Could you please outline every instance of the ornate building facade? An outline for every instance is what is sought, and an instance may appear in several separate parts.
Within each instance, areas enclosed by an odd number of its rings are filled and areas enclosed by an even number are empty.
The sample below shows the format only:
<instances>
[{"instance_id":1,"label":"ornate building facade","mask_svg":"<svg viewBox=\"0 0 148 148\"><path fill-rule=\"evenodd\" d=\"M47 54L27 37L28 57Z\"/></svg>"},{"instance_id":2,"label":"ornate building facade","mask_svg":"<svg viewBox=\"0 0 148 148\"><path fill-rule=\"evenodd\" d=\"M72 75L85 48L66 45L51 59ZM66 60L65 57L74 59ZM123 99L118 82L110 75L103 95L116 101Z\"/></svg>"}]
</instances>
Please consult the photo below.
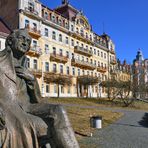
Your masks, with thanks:
<instances>
[{"instance_id":1,"label":"ornate building facade","mask_svg":"<svg viewBox=\"0 0 148 148\"><path fill-rule=\"evenodd\" d=\"M16 0L10 1L0 0L0 15L4 21L8 24L11 29L23 28L27 28L32 38L31 50L27 53L28 59L28 68L34 73L38 80L42 94L43 96L52 97L56 97L58 94L57 90L59 90L59 97L85 97L87 93L87 95L93 97L98 97L98 90L100 82L108 79L110 75L109 76L110 69L113 69L117 62L116 61L115 46L112 40L107 34L99 35L94 32L88 20L84 14L80 11L75 8L67 1L63 0L61 5L55 9L51 9L41 3L37 0ZM89 85L87 90L84 85L79 83L79 78L87 77L94 78L98 77L100 81L95 85ZM58 88L56 83L52 80L59 76L68 78L72 80L72 85L59 85ZM101 89L102 98L107 96L105 89Z\"/></svg>"},{"instance_id":2,"label":"ornate building facade","mask_svg":"<svg viewBox=\"0 0 148 148\"><path fill-rule=\"evenodd\" d=\"M133 61L133 68L132 66L133 72L133 82L135 82L135 86L137 86L137 90L136 94L137 92L136 96L138 97L142 97L141 93L140 92L144 91L141 89L144 89L144 86L147 87L148 81L148 59L144 59L143 55L141 50L139 49L137 53L136 57ZM148 94L146 94L147 96L145 97L148 97ZM140 94L141 96L139 96Z\"/></svg>"}]
</instances>

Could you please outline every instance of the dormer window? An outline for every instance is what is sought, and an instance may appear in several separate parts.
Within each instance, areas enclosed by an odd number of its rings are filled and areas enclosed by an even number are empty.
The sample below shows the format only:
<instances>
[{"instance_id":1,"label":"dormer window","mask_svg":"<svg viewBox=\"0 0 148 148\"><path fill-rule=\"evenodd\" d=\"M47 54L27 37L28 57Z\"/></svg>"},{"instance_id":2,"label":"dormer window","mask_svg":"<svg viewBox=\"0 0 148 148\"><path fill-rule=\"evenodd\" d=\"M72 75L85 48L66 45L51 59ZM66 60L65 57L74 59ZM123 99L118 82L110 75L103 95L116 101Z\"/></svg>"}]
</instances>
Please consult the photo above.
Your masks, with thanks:
<instances>
[{"instance_id":1,"label":"dormer window","mask_svg":"<svg viewBox=\"0 0 148 148\"><path fill-rule=\"evenodd\" d=\"M55 16L52 16L52 21L55 22Z\"/></svg>"},{"instance_id":2,"label":"dormer window","mask_svg":"<svg viewBox=\"0 0 148 148\"><path fill-rule=\"evenodd\" d=\"M33 12L34 10L34 2L28 2L28 8L30 12Z\"/></svg>"},{"instance_id":3,"label":"dormer window","mask_svg":"<svg viewBox=\"0 0 148 148\"><path fill-rule=\"evenodd\" d=\"M48 19L48 12L45 12L44 14L44 18L47 19Z\"/></svg>"}]
</instances>

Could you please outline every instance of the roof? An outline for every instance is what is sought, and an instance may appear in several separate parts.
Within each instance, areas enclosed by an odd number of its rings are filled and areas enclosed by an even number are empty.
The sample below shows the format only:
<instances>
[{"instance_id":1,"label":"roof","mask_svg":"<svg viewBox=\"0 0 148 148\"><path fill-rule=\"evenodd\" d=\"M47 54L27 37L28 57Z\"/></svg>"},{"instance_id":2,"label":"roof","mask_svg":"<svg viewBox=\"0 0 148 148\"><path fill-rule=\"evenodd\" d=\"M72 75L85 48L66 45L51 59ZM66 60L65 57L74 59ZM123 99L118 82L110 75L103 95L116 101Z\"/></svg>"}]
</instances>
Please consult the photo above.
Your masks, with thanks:
<instances>
[{"instance_id":1,"label":"roof","mask_svg":"<svg viewBox=\"0 0 148 148\"><path fill-rule=\"evenodd\" d=\"M74 7L69 4L64 4L62 5L61 5L58 7L54 9L54 10L64 16L68 19L72 20L72 18L76 16L76 14L80 11L74 8Z\"/></svg>"},{"instance_id":2,"label":"roof","mask_svg":"<svg viewBox=\"0 0 148 148\"><path fill-rule=\"evenodd\" d=\"M10 29L4 22L0 17L0 33L6 34L10 34L11 30Z\"/></svg>"}]
</instances>

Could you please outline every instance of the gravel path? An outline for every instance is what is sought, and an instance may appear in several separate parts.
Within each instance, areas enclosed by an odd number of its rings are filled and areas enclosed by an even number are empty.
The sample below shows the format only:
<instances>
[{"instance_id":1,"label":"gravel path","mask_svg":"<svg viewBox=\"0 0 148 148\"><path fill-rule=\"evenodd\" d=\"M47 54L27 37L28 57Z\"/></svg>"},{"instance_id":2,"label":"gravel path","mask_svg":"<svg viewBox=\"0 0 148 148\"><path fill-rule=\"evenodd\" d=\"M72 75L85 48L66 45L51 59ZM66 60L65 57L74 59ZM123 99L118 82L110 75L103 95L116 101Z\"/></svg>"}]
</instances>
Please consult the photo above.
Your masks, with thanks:
<instances>
[{"instance_id":1,"label":"gravel path","mask_svg":"<svg viewBox=\"0 0 148 148\"><path fill-rule=\"evenodd\" d=\"M88 147L86 148L148 148L148 113L147 113L143 111L131 111L117 110L113 110L115 111L124 112L124 116L116 122L105 128L97 131L94 133L93 137L91 137L83 138L80 142L83 144L87 144Z\"/></svg>"}]
</instances>

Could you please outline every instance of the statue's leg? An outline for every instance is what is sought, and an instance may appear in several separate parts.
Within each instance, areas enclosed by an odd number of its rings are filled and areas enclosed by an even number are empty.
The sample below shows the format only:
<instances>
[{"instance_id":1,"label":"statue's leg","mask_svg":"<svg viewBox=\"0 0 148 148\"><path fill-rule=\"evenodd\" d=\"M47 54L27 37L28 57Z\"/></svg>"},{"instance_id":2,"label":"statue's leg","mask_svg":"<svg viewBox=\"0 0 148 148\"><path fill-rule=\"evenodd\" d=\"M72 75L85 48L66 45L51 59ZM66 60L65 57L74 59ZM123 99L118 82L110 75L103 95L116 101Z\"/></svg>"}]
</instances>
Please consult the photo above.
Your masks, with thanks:
<instances>
[{"instance_id":1,"label":"statue's leg","mask_svg":"<svg viewBox=\"0 0 148 148\"><path fill-rule=\"evenodd\" d=\"M31 113L35 115L37 115L43 118L44 122L45 120L46 124L48 124L49 129L48 131L50 136L51 147L54 148L79 148L79 146L74 134L73 130L70 123L66 112L62 106L61 105L45 104L36 104L31 107Z\"/></svg>"}]
</instances>

